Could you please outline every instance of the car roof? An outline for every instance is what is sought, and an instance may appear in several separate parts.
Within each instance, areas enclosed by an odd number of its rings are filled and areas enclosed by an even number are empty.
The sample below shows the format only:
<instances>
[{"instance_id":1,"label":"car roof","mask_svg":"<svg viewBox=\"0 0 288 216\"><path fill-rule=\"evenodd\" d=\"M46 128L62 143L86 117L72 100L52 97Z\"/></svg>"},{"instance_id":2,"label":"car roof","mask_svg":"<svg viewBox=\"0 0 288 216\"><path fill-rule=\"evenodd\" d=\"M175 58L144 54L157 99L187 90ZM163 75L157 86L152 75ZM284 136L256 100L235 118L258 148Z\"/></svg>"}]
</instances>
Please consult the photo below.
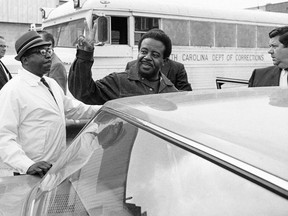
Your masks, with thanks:
<instances>
[{"instance_id":1,"label":"car roof","mask_svg":"<svg viewBox=\"0 0 288 216\"><path fill-rule=\"evenodd\" d=\"M266 87L262 88L247 88L227 89L206 91L184 92L139 96L119 99L108 102L104 105L104 109L112 110L122 115L138 121L143 121L159 128L163 128L177 135L201 144L202 145L230 156L281 178L282 179L288 180L288 141L288 122L285 117L288 116L288 89L284 89L272 87Z\"/></svg>"}]
</instances>

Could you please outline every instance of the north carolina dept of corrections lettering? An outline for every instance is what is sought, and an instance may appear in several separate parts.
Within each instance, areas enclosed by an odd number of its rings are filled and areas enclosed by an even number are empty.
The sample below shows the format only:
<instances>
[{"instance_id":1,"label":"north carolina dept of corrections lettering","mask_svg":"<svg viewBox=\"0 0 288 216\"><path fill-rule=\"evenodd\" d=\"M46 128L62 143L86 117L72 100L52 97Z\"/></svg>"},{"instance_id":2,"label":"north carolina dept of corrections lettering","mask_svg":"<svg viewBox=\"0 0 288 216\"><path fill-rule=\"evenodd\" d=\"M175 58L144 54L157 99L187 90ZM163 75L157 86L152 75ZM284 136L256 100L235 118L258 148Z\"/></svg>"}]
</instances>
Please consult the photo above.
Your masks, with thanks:
<instances>
[{"instance_id":1,"label":"north carolina dept of corrections lettering","mask_svg":"<svg viewBox=\"0 0 288 216\"><path fill-rule=\"evenodd\" d=\"M245 62L254 61L258 62L262 62L265 60L264 55L265 54L230 54L232 53L226 54L197 54L189 53L191 54L183 53L181 54L171 54L171 59L176 61L189 62L204 62L208 61L217 62L223 62L236 61L241 62L239 61ZM181 58L178 57L180 56Z\"/></svg>"}]
</instances>

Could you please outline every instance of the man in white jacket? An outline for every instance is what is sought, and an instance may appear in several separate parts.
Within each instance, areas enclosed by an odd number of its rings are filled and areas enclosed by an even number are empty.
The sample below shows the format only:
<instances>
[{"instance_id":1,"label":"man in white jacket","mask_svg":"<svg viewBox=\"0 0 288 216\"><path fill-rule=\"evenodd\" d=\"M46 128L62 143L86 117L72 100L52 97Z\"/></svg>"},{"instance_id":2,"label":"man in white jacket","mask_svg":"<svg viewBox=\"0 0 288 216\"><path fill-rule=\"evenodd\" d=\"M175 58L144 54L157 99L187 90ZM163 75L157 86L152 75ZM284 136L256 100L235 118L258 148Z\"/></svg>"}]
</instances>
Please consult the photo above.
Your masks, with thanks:
<instances>
[{"instance_id":1,"label":"man in white jacket","mask_svg":"<svg viewBox=\"0 0 288 216\"><path fill-rule=\"evenodd\" d=\"M31 31L21 36L15 43L15 48L17 53L16 60L21 61L23 69L8 83L2 89L0 95L1 106L0 109L0 157L3 162L12 168L13 173L37 175L42 176L50 169L52 165L66 149L66 136L65 119L85 119L93 117L101 106L94 106L86 105L79 101L66 96L56 81L43 75L50 71L52 50L51 51L50 42L45 42L38 33Z\"/></svg>"}]
</instances>

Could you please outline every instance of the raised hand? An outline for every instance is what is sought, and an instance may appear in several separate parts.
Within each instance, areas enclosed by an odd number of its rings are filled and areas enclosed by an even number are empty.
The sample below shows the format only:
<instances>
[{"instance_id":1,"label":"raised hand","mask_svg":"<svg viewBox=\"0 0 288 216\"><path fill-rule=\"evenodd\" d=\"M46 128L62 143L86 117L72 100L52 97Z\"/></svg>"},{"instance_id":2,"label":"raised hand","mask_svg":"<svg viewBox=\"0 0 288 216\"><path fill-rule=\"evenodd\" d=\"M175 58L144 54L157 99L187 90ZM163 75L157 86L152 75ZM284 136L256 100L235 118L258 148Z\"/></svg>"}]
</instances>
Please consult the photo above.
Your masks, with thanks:
<instances>
[{"instance_id":1,"label":"raised hand","mask_svg":"<svg viewBox=\"0 0 288 216\"><path fill-rule=\"evenodd\" d=\"M78 46L77 44L78 49L81 49L87 51L92 51L94 50L95 38L96 33L97 29L97 24L95 21L91 30L90 28L89 30L87 22L85 20L85 24L84 35L79 36L78 41Z\"/></svg>"},{"instance_id":2,"label":"raised hand","mask_svg":"<svg viewBox=\"0 0 288 216\"><path fill-rule=\"evenodd\" d=\"M36 162L36 163L29 167L26 173L30 175L38 175L42 178L48 171L52 166L53 165L49 163L44 161L39 161L41 162Z\"/></svg>"}]
</instances>

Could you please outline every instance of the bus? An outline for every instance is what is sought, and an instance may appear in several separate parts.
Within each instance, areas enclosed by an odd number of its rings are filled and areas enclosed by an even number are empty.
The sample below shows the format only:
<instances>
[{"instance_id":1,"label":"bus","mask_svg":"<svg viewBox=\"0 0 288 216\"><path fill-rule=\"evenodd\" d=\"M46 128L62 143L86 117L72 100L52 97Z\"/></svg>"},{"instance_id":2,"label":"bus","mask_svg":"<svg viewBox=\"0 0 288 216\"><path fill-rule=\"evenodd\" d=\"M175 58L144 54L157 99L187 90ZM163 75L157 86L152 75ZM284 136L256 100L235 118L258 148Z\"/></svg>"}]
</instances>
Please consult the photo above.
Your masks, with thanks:
<instances>
[{"instance_id":1,"label":"bus","mask_svg":"<svg viewBox=\"0 0 288 216\"><path fill-rule=\"evenodd\" d=\"M65 64L68 72L75 57L76 51L77 38L85 33L85 29L91 29L96 21L98 26L95 38L96 43L101 43L105 46L95 46L94 55L94 63L92 67L92 75L95 80L100 79L112 72L121 72L125 70L127 62L137 58L138 50L138 41L144 33L153 28L159 28L169 35L173 45L170 59L183 63L187 72L188 79L192 86L193 90L216 89L216 77L230 77L234 79L248 80L252 73L253 69L272 65L272 61L268 52L269 32L276 27L287 25L288 21L288 14L250 10L225 10L209 8L199 8L182 4L178 1L167 3L157 1L135 0L72 0L44 14L42 28L55 36L55 52Z\"/></svg>"}]
</instances>

